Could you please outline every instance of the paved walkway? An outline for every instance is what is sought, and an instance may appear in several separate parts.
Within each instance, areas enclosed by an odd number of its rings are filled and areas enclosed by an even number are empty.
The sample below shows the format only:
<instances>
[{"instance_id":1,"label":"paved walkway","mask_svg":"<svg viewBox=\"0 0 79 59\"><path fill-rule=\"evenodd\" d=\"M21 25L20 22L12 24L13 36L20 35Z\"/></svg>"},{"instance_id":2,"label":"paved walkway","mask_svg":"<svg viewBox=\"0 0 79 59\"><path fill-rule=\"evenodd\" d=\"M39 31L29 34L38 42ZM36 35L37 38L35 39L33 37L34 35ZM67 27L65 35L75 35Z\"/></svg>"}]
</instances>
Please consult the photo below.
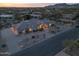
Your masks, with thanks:
<instances>
[{"instance_id":1,"label":"paved walkway","mask_svg":"<svg viewBox=\"0 0 79 59\"><path fill-rule=\"evenodd\" d=\"M66 49L63 49L63 50L56 54L55 56L70 56L63 51Z\"/></svg>"}]
</instances>

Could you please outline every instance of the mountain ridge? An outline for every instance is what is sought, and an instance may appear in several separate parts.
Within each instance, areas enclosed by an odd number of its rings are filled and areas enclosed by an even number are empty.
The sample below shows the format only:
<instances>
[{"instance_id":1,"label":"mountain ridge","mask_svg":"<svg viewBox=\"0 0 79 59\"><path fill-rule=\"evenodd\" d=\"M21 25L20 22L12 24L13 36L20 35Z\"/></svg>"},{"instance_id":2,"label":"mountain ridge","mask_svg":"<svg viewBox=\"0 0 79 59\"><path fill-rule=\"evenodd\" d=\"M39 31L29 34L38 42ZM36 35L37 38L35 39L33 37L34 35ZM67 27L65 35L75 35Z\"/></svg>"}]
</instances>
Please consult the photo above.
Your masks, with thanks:
<instances>
[{"instance_id":1,"label":"mountain ridge","mask_svg":"<svg viewBox=\"0 0 79 59\"><path fill-rule=\"evenodd\" d=\"M79 8L79 4L68 4L64 3L60 3L58 4L45 6L47 8Z\"/></svg>"}]
</instances>

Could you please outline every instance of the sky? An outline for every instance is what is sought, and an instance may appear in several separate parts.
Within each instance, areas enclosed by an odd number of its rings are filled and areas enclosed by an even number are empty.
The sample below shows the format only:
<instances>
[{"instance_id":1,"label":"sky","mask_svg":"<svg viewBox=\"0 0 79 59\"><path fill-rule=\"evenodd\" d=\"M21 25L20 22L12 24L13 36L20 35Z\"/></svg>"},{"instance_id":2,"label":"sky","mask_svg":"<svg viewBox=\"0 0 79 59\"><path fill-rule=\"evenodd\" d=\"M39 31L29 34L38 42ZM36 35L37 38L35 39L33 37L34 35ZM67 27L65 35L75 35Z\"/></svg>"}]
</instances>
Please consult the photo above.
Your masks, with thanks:
<instances>
[{"instance_id":1,"label":"sky","mask_svg":"<svg viewBox=\"0 0 79 59\"><path fill-rule=\"evenodd\" d=\"M52 3L0 3L0 7L43 7L49 5L55 5Z\"/></svg>"}]
</instances>

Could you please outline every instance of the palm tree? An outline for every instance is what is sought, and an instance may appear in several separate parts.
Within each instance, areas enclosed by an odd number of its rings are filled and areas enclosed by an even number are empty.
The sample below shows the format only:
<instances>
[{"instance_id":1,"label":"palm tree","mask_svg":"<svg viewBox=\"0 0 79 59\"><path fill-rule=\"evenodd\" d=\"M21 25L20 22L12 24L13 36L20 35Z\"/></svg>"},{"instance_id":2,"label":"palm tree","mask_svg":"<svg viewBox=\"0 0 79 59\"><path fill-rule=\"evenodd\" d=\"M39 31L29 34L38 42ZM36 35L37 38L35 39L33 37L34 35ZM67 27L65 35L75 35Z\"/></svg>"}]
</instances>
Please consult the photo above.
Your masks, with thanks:
<instances>
[{"instance_id":1,"label":"palm tree","mask_svg":"<svg viewBox=\"0 0 79 59\"><path fill-rule=\"evenodd\" d=\"M64 46L69 48L70 52L71 51L75 49L79 49L79 40L67 40L64 42Z\"/></svg>"}]
</instances>

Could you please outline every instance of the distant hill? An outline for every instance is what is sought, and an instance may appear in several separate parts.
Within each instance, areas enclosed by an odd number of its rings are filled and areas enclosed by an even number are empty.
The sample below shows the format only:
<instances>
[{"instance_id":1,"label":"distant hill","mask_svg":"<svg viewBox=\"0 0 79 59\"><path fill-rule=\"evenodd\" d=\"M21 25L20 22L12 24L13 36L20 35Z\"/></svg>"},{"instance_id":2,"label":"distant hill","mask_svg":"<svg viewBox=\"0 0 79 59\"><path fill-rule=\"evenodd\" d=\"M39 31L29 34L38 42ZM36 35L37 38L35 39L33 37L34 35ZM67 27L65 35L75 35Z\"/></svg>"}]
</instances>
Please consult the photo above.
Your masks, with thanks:
<instances>
[{"instance_id":1,"label":"distant hill","mask_svg":"<svg viewBox=\"0 0 79 59\"><path fill-rule=\"evenodd\" d=\"M45 6L47 8L79 8L79 4L71 4L71 5L64 3L60 3L58 4Z\"/></svg>"}]
</instances>

